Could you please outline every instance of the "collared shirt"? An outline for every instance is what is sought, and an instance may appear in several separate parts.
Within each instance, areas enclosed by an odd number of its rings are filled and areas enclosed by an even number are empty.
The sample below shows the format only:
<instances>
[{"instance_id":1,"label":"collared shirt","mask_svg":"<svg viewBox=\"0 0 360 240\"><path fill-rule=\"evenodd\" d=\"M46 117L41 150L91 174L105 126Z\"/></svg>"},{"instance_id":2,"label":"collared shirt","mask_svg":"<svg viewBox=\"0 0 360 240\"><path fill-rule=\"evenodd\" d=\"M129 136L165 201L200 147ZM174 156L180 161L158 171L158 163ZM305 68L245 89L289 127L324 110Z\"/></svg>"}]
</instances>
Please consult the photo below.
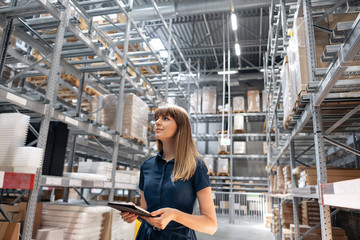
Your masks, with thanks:
<instances>
[{"instance_id":1,"label":"collared shirt","mask_svg":"<svg viewBox=\"0 0 360 240\"><path fill-rule=\"evenodd\" d=\"M151 212L155 211L161 208L174 208L186 213L192 214L196 198L196 193L200 190L210 186L210 180L207 174L207 168L205 163L199 159L197 162L197 167L193 176L188 181L179 180L174 182L172 178L172 174L174 166L174 159L167 162L162 156L162 151L158 155L147 160L141 165L140 174L139 187L144 193L148 211ZM181 224L171 221L166 228L172 228L182 226ZM144 231L142 228L138 233L143 237L137 239L156 239L151 236L147 237L143 235ZM194 231L188 228L185 229L187 234L195 237L191 239L196 239ZM165 238L163 239L175 239L174 236L165 237L169 232L162 232ZM148 228L147 232L151 235L152 230ZM157 235L159 233L153 233Z\"/></svg>"}]
</instances>

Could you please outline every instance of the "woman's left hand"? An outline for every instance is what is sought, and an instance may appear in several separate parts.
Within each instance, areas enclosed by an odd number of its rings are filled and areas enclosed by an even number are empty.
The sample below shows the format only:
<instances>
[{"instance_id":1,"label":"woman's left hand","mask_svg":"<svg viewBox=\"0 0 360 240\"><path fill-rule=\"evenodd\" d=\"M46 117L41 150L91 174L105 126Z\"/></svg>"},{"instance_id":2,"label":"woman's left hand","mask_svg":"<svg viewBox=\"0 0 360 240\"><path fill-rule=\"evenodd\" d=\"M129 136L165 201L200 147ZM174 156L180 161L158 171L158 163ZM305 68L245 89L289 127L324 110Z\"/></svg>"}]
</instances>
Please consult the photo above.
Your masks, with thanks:
<instances>
[{"instance_id":1,"label":"woman's left hand","mask_svg":"<svg viewBox=\"0 0 360 240\"><path fill-rule=\"evenodd\" d=\"M161 209L160 209L151 213L151 215L154 217L143 217L143 219L144 219L150 223L152 225L160 229L165 229L165 228L169 223L170 221L175 220L176 213L178 210L171 208L163 208Z\"/></svg>"}]
</instances>

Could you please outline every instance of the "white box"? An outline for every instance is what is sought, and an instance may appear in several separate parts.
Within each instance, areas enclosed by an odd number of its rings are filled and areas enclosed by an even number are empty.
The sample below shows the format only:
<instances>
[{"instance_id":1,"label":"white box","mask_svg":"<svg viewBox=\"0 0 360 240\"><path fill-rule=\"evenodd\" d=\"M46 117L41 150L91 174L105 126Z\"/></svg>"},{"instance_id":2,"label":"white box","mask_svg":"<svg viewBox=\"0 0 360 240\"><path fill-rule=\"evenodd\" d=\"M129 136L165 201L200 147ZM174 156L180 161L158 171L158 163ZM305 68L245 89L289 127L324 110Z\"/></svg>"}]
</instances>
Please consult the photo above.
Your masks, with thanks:
<instances>
[{"instance_id":1,"label":"white box","mask_svg":"<svg viewBox=\"0 0 360 240\"><path fill-rule=\"evenodd\" d=\"M234 128L233 126L234 132L237 131L241 131L245 132L244 121L244 116L240 115L238 115L234 114Z\"/></svg>"},{"instance_id":2,"label":"white box","mask_svg":"<svg viewBox=\"0 0 360 240\"><path fill-rule=\"evenodd\" d=\"M234 146L233 144L234 149L233 147L234 154L246 154L246 142L240 141L234 141Z\"/></svg>"}]
</instances>

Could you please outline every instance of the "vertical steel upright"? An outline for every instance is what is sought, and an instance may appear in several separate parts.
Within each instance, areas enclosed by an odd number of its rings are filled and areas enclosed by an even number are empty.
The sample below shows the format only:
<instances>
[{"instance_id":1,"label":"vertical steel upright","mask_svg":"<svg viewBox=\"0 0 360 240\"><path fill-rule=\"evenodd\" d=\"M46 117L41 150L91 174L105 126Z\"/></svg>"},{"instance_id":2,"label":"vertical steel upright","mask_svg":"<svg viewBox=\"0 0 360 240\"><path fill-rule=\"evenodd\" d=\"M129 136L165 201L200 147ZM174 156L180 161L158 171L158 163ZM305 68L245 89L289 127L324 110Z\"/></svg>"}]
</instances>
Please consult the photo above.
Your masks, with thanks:
<instances>
[{"instance_id":1,"label":"vertical steel upright","mask_svg":"<svg viewBox=\"0 0 360 240\"><path fill-rule=\"evenodd\" d=\"M112 187L110 191L109 198L110 202L114 200L115 190L115 184L116 172L118 153L120 138L122 131L123 114L124 102L124 91L125 81L127 77L128 50L129 43L129 39L131 23L130 19L131 17L133 4L133 0L129 0L129 9L127 17L126 27L125 34L125 40L123 50L123 58L121 79L118 97L117 107L116 124L116 131L120 134L116 135L116 140L114 144L112 159Z\"/></svg>"},{"instance_id":2,"label":"vertical steel upright","mask_svg":"<svg viewBox=\"0 0 360 240\"><path fill-rule=\"evenodd\" d=\"M294 231L295 236L295 240L300 240L299 221L299 207L298 209L299 198L298 198L294 196L292 201L293 203L293 211L294 221L295 233ZM291 173L295 167L295 145L294 140L291 140L290 147L290 163ZM296 186L296 180L293 174L292 173L291 176L292 188L295 188Z\"/></svg>"},{"instance_id":3,"label":"vertical steel upright","mask_svg":"<svg viewBox=\"0 0 360 240\"><path fill-rule=\"evenodd\" d=\"M49 74L49 79L46 91L46 97L49 101L49 103L45 105L45 110L42 119L37 147L41 148L45 151L49 127L50 122L53 111L53 107L56 100L57 96L60 75L60 66L61 54L64 38L65 30L68 25L69 21L70 9L68 0L64 0L63 4L65 8L60 14L60 22L57 31L54 49L51 62L51 66ZM32 237L32 233L37 202L38 197L41 186L40 185L40 181L42 172L43 158L41 162L41 167L37 169L33 189L31 193L27 208L26 213L23 231L23 240L30 240Z\"/></svg>"},{"instance_id":4,"label":"vertical steel upright","mask_svg":"<svg viewBox=\"0 0 360 240\"><path fill-rule=\"evenodd\" d=\"M315 148L316 163L317 175L317 183L319 190L319 205L320 209L321 231L323 240L332 240L331 216L330 215L330 206L326 206L322 205L322 193L321 184L327 183L327 174L325 153L325 149L323 135L323 128L322 123L323 123L321 114L321 110L319 106L313 106L313 112L312 116L313 120L313 125ZM312 105L312 100L311 103Z\"/></svg>"},{"instance_id":5,"label":"vertical steel upright","mask_svg":"<svg viewBox=\"0 0 360 240\"><path fill-rule=\"evenodd\" d=\"M167 102L168 102L168 91L170 75L171 56L171 51L172 33L172 20L170 17L169 22L169 29L170 33L168 39L168 43L167 47L168 55L166 69L167 67L167 73L165 87L165 96L164 101Z\"/></svg>"}]
</instances>

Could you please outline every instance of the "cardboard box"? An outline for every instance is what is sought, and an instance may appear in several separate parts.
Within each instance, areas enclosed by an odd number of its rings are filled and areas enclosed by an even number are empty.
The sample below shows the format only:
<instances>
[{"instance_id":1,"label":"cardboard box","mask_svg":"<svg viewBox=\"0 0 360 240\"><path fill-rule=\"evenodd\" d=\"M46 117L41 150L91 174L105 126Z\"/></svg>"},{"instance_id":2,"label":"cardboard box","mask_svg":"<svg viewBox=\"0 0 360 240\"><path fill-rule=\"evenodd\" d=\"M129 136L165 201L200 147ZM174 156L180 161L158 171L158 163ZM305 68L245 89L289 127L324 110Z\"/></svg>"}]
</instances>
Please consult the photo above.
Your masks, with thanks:
<instances>
[{"instance_id":1,"label":"cardboard box","mask_svg":"<svg viewBox=\"0 0 360 240\"><path fill-rule=\"evenodd\" d=\"M20 223L16 223L0 222L0 239L13 240L17 240L19 239L20 231Z\"/></svg>"}]
</instances>

